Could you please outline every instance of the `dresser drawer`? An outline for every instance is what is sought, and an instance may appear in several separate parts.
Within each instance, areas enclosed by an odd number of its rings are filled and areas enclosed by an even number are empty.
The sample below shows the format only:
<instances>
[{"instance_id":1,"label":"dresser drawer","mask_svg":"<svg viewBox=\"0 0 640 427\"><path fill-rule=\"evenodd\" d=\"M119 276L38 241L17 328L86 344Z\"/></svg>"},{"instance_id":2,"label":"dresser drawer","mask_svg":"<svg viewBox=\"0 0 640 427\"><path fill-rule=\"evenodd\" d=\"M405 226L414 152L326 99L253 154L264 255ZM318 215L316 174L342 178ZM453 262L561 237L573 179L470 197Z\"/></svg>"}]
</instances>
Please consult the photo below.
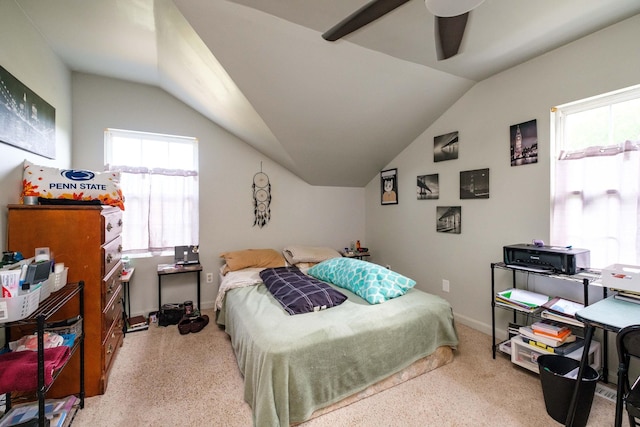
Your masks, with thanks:
<instances>
[{"instance_id":1,"label":"dresser drawer","mask_svg":"<svg viewBox=\"0 0 640 427\"><path fill-rule=\"evenodd\" d=\"M122 301L123 295L122 288L120 285L116 290L114 298L110 300L108 304L102 312L102 339L107 338L107 334L113 329L114 324L122 321L123 313L123 306Z\"/></svg>"},{"instance_id":2,"label":"dresser drawer","mask_svg":"<svg viewBox=\"0 0 640 427\"><path fill-rule=\"evenodd\" d=\"M120 261L122 253L122 236L117 236L114 240L108 243L103 246L103 260L102 277L108 274L116 265Z\"/></svg>"},{"instance_id":3,"label":"dresser drawer","mask_svg":"<svg viewBox=\"0 0 640 427\"><path fill-rule=\"evenodd\" d=\"M122 320L114 324L103 344L103 358L104 362L102 384L103 392L106 390L107 382L112 364L119 349L122 344L124 335L122 327Z\"/></svg>"},{"instance_id":4,"label":"dresser drawer","mask_svg":"<svg viewBox=\"0 0 640 427\"><path fill-rule=\"evenodd\" d=\"M119 279L121 275L122 269L122 264L120 263L113 269L112 269L102 281L101 298L101 310L104 310L108 304L114 297L120 285Z\"/></svg>"},{"instance_id":5,"label":"dresser drawer","mask_svg":"<svg viewBox=\"0 0 640 427\"><path fill-rule=\"evenodd\" d=\"M123 222L122 217L122 212L119 208L117 210L104 214L104 228L103 233L104 237L102 243L109 242L122 233Z\"/></svg>"}]
</instances>

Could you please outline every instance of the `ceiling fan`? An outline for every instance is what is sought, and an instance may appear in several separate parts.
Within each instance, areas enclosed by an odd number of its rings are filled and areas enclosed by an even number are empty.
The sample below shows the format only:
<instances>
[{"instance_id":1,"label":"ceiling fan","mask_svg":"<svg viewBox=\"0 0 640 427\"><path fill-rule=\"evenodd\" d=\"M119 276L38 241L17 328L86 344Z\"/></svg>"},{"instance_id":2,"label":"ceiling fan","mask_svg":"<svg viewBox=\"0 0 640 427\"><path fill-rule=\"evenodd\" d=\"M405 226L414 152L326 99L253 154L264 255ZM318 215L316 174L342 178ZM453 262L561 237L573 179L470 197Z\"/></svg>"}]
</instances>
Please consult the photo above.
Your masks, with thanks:
<instances>
[{"instance_id":1,"label":"ceiling fan","mask_svg":"<svg viewBox=\"0 0 640 427\"><path fill-rule=\"evenodd\" d=\"M480 5L485 0L425 0L427 9L435 15L435 35L437 55L438 60L444 60L456 55L460 48L470 11ZM321 35L327 41L335 41L383 16L410 0L372 0Z\"/></svg>"}]
</instances>

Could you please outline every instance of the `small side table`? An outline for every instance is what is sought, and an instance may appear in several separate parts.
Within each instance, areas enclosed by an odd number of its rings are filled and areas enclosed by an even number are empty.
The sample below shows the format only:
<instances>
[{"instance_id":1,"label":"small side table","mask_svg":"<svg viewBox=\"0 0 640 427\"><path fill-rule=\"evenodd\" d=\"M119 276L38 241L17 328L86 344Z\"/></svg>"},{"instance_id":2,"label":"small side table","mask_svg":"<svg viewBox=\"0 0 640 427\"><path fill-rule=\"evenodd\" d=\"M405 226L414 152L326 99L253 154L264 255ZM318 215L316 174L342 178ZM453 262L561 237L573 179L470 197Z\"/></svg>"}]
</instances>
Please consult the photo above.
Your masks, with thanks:
<instances>
[{"instance_id":1,"label":"small side table","mask_svg":"<svg viewBox=\"0 0 640 427\"><path fill-rule=\"evenodd\" d=\"M356 259L363 260L364 257L368 257L371 255L367 252L342 252L340 253L344 256L342 257L352 258Z\"/></svg>"},{"instance_id":2,"label":"small side table","mask_svg":"<svg viewBox=\"0 0 640 427\"><path fill-rule=\"evenodd\" d=\"M197 306L198 310L201 310L200 301L201 297L200 274L203 269L201 264L180 265L172 264L159 264L157 268L158 280L158 313L162 307L161 286L161 280L163 276L175 274L190 273L197 273Z\"/></svg>"}]
</instances>

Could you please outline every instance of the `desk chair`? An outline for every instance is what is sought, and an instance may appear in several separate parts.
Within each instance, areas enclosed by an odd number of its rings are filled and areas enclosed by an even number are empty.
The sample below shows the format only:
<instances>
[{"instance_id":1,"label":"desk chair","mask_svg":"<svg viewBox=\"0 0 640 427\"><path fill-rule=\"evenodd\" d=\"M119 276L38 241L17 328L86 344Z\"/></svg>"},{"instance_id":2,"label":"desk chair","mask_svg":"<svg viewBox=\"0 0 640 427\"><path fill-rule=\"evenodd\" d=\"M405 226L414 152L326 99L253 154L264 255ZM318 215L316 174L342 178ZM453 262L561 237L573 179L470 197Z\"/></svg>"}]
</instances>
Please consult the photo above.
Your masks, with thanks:
<instances>
[{"instance_id":1,"label":"desk chair","mask_svg":"<svg viewBox=\"0 0 640 427\"><path fill-rule=\"evenodd\" d=\"M640 377L635 380L633 386L630 386L629 373L629 366L631 357L640 358L640 325L631 325L620 330L617 336L616 341L619 360L616 411L616 426L620 426L622 418L622 407L625 406L628 414L630 426L636 427L635 419L640 417Z\"/></svg>"}]
</instances>

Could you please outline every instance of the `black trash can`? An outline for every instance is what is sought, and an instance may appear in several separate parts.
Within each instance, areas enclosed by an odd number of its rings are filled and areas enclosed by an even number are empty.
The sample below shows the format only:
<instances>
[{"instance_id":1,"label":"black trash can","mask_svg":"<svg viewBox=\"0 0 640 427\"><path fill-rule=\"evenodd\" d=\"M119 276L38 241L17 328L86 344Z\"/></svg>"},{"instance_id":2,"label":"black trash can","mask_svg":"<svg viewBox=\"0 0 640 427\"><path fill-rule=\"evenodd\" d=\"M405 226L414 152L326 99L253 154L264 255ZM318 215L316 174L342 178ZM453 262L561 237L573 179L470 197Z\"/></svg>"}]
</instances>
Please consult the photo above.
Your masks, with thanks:
<instances>
[{"instance_id":1,"label":"black trash can","mask_svg":"<svg viewBox=\"0 0 640 427\"><path fill-rule=\"evenodd\" d=\"M555 420L560 423L565 424L577 379L565 377L566 374L579 367L580 361L563 356L550 354L538 356L538 360L542 389L547 413ZM586 365L582 378L573 425L575 427L584 427L587 423L599 375L592 367Z\"/></svg>"}]
</instances>

